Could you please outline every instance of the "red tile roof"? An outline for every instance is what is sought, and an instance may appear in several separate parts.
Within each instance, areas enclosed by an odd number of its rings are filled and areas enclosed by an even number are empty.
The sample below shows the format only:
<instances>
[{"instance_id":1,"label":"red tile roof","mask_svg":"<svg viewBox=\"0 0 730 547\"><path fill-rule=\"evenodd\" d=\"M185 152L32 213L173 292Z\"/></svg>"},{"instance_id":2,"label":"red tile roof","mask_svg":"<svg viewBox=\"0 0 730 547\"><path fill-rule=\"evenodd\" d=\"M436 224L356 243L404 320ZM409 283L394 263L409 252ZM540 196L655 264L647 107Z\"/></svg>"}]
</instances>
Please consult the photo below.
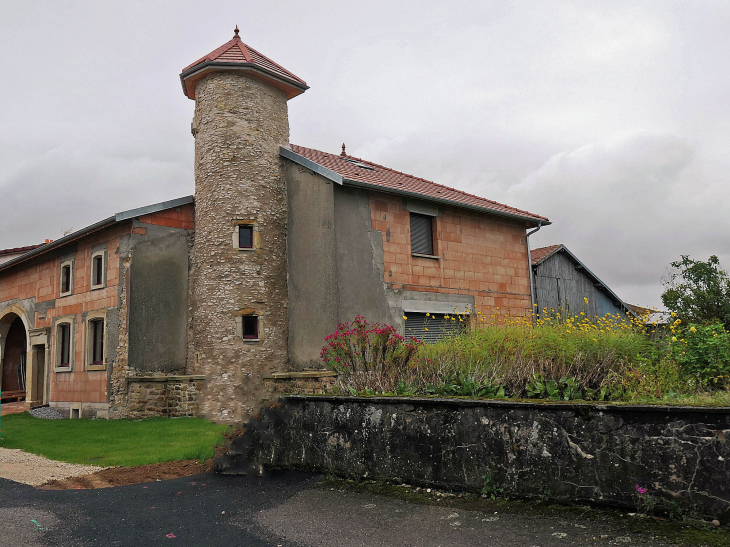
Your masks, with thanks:
<instances>
[{"instance_id":1,"label":"red tile roof","mask_svg":"<svg viewBox=\"0 0 730 547\"><path fill-rule=\"evenodd\" d=\"M238 35L238 29L236 28L234 37L228 42L184 68L181 75L184 85L187 78L186 73L197 71L208 63L215 63L217 67L221 65L244 66L261 69L268 73L295 85L295 89L285 88L290 98L303 92L307 87L306 82L259 52L244 43ZM190 82L185 92L190 98L194 98L194 82Z\"/></svg>"},{"instance_id":2,"label":"red tile roof","mask_svg":"<svg viewBox=\"0 0 730 547\"><path fill-rule=\"evenodd\" d=\"M4 255L24 253L40 247L45 244L38 244L29 246L21 247L6 249L0 249L0 256Z\"/></svg>"},{"instance_id":3,"label":"red tile roof","mask_svg":"<svg viewBox=\"0 0 730 547\"><path fill-rule=\"evenodd\" d=\"M550 222L547 218L452 188L401 172L358 158L348 155L331 154L316 150L295 145L291 145L292 151L342 176L348 181L358 182L379 187L384 191L388 190L416 194L425 198L451 202L456 205L462 205L523 218L533 221Z\"/></svg>"},{"instance_id":4,"label":"red tile roof","mask_svg":"<svg viewBox=\"0 0 730 547\"><path fill-rule=\"evenodd\" d=\"M551 255L563 246L563 244L557 244L549 246L533 249L532 248L530 252L531 256L531 261L532 265L536 265L540 262L546 258Z\"/></svg>"}]
</instances>

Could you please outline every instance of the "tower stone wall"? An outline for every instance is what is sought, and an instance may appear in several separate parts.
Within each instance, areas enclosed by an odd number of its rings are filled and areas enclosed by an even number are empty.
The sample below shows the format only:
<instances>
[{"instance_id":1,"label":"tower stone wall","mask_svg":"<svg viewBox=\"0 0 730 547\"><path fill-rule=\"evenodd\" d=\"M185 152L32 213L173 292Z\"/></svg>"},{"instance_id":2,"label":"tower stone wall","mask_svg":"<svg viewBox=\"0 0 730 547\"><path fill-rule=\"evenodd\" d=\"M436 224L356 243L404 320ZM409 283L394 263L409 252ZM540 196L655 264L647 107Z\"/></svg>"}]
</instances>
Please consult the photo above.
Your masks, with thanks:
<instances>
[{"instance_id":1,"label":"tower stone wall","mask_svg":"<svg viewBox=\"0 0 730 547\"><path fill-rule=\"evenodd\" d=\"M203 415L218 422L235 422L255 413L268 395L262 378L270 372L285 369L287 364L287 340L286 185L285 172L278 150L280 145L288 145L289 134L286 92L241 71L213 72L196 82L193 130L195 137L195 169L196 231L192 257L191 280L192 327L194 352L189 372L208 376L200 408ZM255 250L239 250L234 240L236 224L254 225ZM252 315L258 317L259 341L244 340L240 332L241 316Z\"/></svg>"}]
</instances>

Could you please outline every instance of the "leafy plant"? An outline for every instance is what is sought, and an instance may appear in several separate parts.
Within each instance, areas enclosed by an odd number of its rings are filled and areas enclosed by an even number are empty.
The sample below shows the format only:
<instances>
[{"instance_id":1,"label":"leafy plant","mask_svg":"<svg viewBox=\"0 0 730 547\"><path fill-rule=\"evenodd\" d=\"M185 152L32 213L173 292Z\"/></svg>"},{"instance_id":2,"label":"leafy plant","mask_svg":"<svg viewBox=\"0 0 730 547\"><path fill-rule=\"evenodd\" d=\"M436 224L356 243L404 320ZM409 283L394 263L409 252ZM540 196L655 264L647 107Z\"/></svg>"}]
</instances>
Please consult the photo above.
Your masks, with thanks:
<instances>
[{"instance_id":1,"label":"leafy plant","mask_svg":"<svg viewBox=\"0 0 730 547\"><path fill-rule=\"evenodd\" d=\"M493 499L495 499L503 493L503 489L496 480L493 474L490 472L483 475L484 485L481 491L482 494Z\"/></svg>"},{"instance_id":2,"label":"leafy plant","mask_svg":"<svg viewBox=\"0 0 730 547\"><path fill-rule=\"evenodd\" d=\"M662 280L665 290L661 296L663 304L671 311L684 323L706 324L720 322L724 324L726 328L730 328L730 278L726 271L722 269L717 256L713 255L706 262L693 260L687 255L682 255L681 260L670 263L671 269Z\"/></svg>"},{"instance_id":3,"label":"leafy plant","mask_svg":"<svg viewBox=\"0 0 730 547\"><path fill-rule=\"evenodd\" d=\"M725 386L730 378L730 336L721 323L713 323L705 325L688 325L682 328L681 323L674 322L672 331L673 335L670 341L670 355L687 375L697 378L702 385L717 387Z\"/></svg>"},{"instance_id":4,"label":"leafy plant","mask_svg":"<svg viewBox=\"0 0 730 547\"><path fill-rule=\"evenodd\" d=\"M336 332L325 338L326 345L322 350L320 356L329 368L338 373L338 381L345 391L370 395L377 393L393 392L409 366L410 361L421 343L415 338L407 340L396 332L392 326L368 323L363 316L357 316L352 323L340 323Z\"/></svg>"}]
</instances>

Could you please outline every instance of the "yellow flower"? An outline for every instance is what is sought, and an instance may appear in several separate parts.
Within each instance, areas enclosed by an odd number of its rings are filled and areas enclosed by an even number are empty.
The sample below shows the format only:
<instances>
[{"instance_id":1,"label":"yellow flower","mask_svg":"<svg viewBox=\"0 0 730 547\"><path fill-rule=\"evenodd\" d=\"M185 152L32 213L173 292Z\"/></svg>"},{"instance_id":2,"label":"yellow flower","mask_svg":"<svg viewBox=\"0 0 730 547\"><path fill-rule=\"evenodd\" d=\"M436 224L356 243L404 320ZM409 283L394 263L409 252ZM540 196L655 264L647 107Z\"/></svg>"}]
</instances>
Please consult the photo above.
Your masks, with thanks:
<instances>
[{"instance_id":1,"label":"yellow flower","mask_svg":"<svg viewBox=\"0 0 730 547\"><path fill-rule=\"evenodd\" d=\"M407 316L404 315L402 316L404 320L407 320Z\"/></svg>"},{"instance_id":2,"label":"yellow flower","mask_svg":"<svg viewBox=\"0 0 730 547\"><path fill-rule=\"evenodd\" d=\"M426 316L426 317L430 317L430 315L427 311Z\"/></svg>"},{"instance_id":3,"label":"yellow flower","mask_svg":"<svg viewBox=\"0 0 730 547\"><path fill-rule=\"evenodd\" d=\"M676 316L676 312L671 312L671 317L675 317Z\"/></svg>"},{"instance_id":4,"label":"yellow flower","mask_svg":"<svg viewBox=\"0 0 730 547\"><path fill-rule=\"evenodd\" d=\"M428 328L424 328L425 332L426 331L430 330Z\"/></svg>"},{"instance_id":5,"label":"yellow flower","mask_svg":"<svg viewBox=\"0 0 730 547\"><path fill-rule=\"evenodd\" d=\"M587 305L588 303L588 298L586 297L584 297L584 301Z\"/></svg>"},{"instance_id":6,"label":"yellow flower","mask_svg":"<svg viewBox=\"0 0 730 547\"><path fill-rule=\"evenodd\" d=\"M695 333L696 332L696 328L693 326L688 330L692 333Z\"/></svg>"},{"instance_id":7,"label":"yellow flower","mask_svg":"<svg viewBox=\"0 0 730 547\"><path fill-rule=\"evenodd\" d=\"M675 336L673 336L672 338L673 339L671 340L676 342L677 341L677 337Z\"/></svg>"}]
</instances>

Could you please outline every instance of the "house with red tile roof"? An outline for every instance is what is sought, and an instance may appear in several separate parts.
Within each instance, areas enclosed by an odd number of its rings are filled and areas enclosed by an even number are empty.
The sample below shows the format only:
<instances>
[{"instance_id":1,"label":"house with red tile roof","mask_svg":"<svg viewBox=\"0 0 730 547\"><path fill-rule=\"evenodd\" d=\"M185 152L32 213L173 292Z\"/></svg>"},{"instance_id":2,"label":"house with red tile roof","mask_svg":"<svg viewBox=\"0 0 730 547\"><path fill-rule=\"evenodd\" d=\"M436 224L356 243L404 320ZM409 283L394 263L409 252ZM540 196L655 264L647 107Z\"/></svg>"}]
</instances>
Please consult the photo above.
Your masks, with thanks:
<instances>
[{"instance_id":1,"label":"house with red tile roof","mask_svg":"<svg viewBox=\"0 0 730 547\"><path fill-rule=\"evenodd\" d=\"M524 317L533 313L528 232L551 223L546 217L404 173L342 151L331 153L289 143L288 101L309 89L305 81L246 44L235 29L234 38L181 70L182 93L195 102L191 129L195 140L195 195L120 213L0 264L0 350L5 388L25 391L28 405L50 404L69 416L128 417L199 414L221 422L236 422L258 411L262 402L273 396L279 381L293 378L315 386L329 377L318 357L326 336L357 316L394 326L402 333L433 341L454 328L443 316L459 312L467 319L498 307L505 316Z\"/></svg>"}]
</instances>

